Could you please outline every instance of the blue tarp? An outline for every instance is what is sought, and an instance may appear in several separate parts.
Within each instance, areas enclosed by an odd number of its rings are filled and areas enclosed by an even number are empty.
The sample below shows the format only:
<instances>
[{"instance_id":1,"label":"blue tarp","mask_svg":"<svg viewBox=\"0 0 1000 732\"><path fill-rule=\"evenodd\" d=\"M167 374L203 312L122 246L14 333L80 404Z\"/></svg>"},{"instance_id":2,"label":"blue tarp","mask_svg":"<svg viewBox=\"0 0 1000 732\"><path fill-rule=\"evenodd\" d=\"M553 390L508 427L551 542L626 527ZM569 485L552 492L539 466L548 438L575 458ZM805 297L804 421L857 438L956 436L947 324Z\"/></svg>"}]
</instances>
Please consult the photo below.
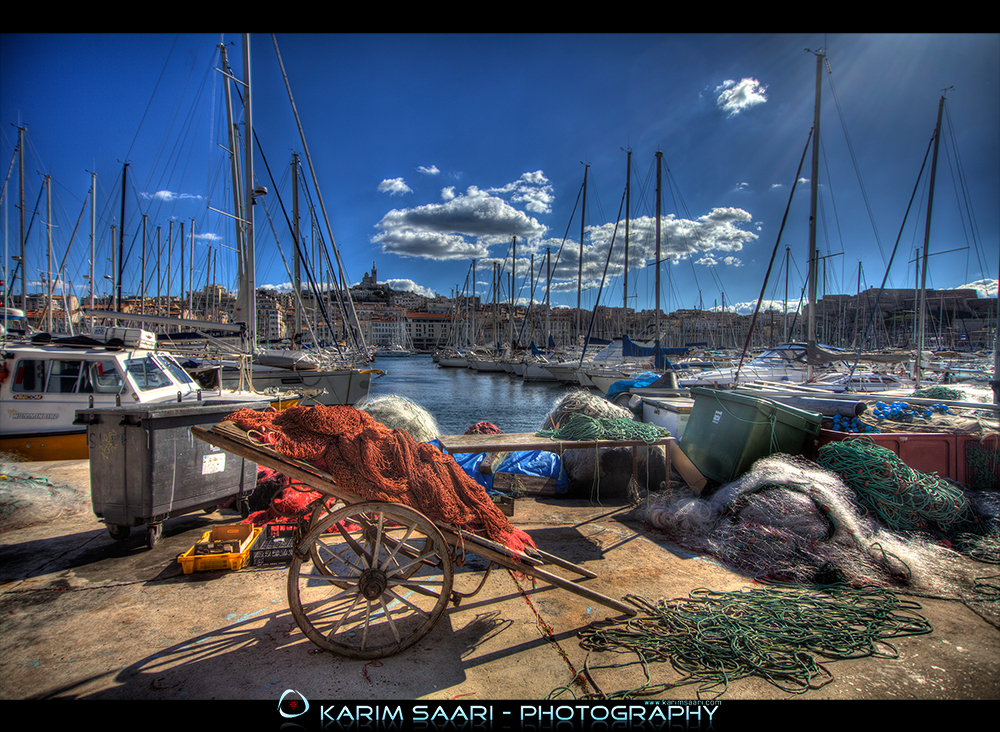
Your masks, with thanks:
<instances>
[{"instance_id":1,"label":"blue tarp","mask_svg":"<svg viewBox=\"0 0 1000 732\"><path fill-rule=\"evenodd\" d=\"M662 374L651 372L644 372L631 379L627 379L615 382L609 388L604 398L609 400L618 393L625 392L634 387L643 387L648 386L661 378Z\"/></svg>"},{"instance_id":2,"label":"blue tarp","mask_svg":"<svg viewBox=\"0 0 1000 732\"><path fill-rule=\"evenodd\" d=\"M494 467L493 473L504 473L556 479L555 493L560 494L568 492L568 476L562 465L559 454L546 451L512 451L499 465ZM493 488L493 474L485 475L478 470L484 459L489 453L457 453L452 456L460 468L474 480L485 488L489 494L502 494L504 492ZM438 440L432 440L428 443L440 448Z\"/></svg>"}]
</instances>

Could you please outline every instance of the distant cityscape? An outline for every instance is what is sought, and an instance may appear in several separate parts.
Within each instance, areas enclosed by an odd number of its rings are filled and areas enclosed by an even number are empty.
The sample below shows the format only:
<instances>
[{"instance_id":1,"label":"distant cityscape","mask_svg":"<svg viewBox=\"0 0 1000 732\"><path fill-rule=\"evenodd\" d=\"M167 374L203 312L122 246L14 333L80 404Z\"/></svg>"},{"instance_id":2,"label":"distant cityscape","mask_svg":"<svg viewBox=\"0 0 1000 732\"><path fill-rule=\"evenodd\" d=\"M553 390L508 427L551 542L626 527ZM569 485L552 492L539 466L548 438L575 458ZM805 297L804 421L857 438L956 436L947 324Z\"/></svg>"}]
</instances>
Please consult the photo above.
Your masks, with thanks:
<instances>
[{"instance_id":1,"label":"distant cityscape","mask_svg":"<svg viewBox=\"0 0 1000 732\"><path fill-rule=\"evenodd\" d=\"M579 344L584 337L608 340L627 334L636 341L653 340L658 320L663 347L699 346L706 348L742 347L753 327L752 349L806 338L806 318L792 305L748 315L710 310L684 309L669 313L605 306L585 310L481 301L481 297L426 297L411 292L395 291L379 281L374 269L350 290L351 308L341 290L329 289L321 300L306 290L299 295L266 287L257 289L257 340L276 347L323 345L346 341L347 324L354 321L368 346L381 347L401 343L425 353L450 345L514 344L518 347ZM863 346L867 350L916 348L919 292L910 288L879 291L873 288L855 295L824 295L816 305L816 341L835 346L861 348L861 334L869 334ZM236 294L213 283L183 296L125 296L115 309L114 299L54 295L51 309L46 293L25 295L25 314L32 328L67 333L85 331L91 320L81 308L224 324L236 322ZM976 290L927 290L924 344L926 349L993 350L997 324L997 298L980 298ZM178 326L158 324L142 326L155 332L174 332Z\"/></svg>"}]
</instances>

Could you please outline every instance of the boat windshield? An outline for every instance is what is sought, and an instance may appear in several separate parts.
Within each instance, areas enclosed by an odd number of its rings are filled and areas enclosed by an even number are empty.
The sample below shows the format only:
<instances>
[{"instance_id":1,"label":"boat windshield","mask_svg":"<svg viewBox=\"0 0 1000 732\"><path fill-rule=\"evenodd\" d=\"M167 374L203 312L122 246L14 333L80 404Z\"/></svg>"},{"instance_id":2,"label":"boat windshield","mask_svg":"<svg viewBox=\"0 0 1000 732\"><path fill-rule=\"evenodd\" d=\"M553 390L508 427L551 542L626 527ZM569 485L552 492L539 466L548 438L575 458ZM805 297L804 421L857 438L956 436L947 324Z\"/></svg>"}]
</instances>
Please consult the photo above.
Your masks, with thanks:
<instances>
[{"instance_id":1,"label":"boat windshield","mask_svg":"<svg viewBox=\"0 0 1000 732\"><path fill-rule=\"evenodd\" d=\"M174 357L166 354L157 354L154 358L161 362L165 368L178 383L193 385L195 384L194 380L186 370L176 361Z\"/></svg>"},{"instance_id":2,"label":"boat windshield","mask_svg":"<svg viewBox=\"0 0 1000 732\"><path fill-rule=\"evenodd\" d=\"M752 365L787 365L797 362L805 362L806 351L803 349L771 349L766 351L751 361Z\"/></svg>"},{"instance_id":3,"label":"boat windshield","mask_svg":"<svg viewBox=\"0 0 1000 732\"><path fill-rule=\"evenodd\" d=\"M160 388L180 385L184 386L193 385L193 381L181 367L170 357L159 354L150 354L135 356L125 359L126 370L139 391L147 391Z\"/></svg>"}]
</instances>

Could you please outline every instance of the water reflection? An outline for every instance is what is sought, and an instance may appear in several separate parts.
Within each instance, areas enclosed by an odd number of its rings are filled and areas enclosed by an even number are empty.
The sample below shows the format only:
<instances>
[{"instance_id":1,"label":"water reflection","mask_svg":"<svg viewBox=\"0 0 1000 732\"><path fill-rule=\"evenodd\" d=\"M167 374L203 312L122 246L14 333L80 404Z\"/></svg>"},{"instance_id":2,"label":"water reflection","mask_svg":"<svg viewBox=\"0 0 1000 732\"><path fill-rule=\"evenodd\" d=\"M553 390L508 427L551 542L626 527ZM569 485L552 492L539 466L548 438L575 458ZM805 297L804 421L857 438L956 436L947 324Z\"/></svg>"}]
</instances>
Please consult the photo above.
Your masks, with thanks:
<instances>
[{"instance_id":1,"label":"water reflection","mask_svg":"<svg viewBox=\"0 0 1000 732\"><path fill-rule=\"evenodd\" d=\"M542 382L525 382L517 377L501 373L483 373L461 368L439 368L430 355L376 360L373 366L384 371L385 375L371 381L370 398L393 395L406 397L430 412L437 422L442 434L462 434L471 426L482 421L490 422L506 433L533 432L539 429L555 404L573 388L562 385Z\"/></svg>"}]
</instances>

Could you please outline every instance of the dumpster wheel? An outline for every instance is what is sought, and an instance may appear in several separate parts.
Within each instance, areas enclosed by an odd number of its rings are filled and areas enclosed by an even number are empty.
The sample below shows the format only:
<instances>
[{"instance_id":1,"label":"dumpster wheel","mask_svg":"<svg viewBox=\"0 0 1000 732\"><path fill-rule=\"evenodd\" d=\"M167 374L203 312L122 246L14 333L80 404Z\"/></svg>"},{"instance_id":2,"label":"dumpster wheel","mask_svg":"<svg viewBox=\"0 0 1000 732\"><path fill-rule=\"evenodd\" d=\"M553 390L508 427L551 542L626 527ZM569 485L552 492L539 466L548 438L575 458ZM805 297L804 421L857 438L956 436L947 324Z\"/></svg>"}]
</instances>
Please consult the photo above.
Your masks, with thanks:
<instances>
[{"instance_id":1,"label":"dumpster wheel","mask_svg":"<svg viewBox=\"0 0 1000 732\"><path fill-rule=\"evenodd\" d=\"M163 535L163 525L159 523L147 526L146 539L147 548L153 549Z\"/></svg>"},{"instance_id":2,"label":"dumpster wheel","mask_svg":"<svg viewBox=\"0 0 1000 732\"><path fill-rule=\"evenodd\" d=\"M119 541L125 540L130 534L130 527L126 525L107 524L107 527L109 534L114 540Z\"/></svg>"}]
</instances>

